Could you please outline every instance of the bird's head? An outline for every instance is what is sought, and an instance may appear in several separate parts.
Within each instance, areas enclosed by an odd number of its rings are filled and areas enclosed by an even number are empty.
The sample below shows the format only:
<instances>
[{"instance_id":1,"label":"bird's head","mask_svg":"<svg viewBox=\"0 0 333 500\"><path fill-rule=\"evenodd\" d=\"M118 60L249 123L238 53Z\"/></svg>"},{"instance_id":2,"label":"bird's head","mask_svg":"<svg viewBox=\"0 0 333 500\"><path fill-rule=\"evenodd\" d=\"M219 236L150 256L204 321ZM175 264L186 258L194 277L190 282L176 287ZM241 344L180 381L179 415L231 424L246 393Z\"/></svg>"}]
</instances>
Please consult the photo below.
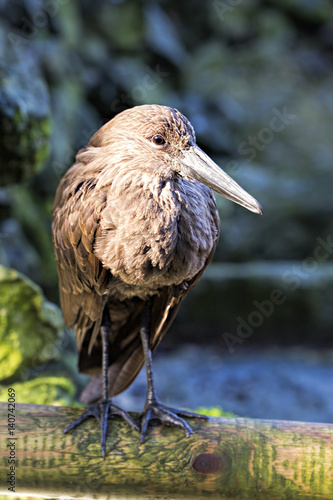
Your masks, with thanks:
<instances>
[{"instance_id":1,"label":"bird's head","mask_svg":"<svg viewBox=\"0 0 333 500\"><path fill-rule=\"evenodd\" d=\"M215 192L255 213L262 214L262 207L253 197L244 190L205 153L198 147L193 127L187 118L175 108L157 105L142 105L123 111L100 129L90 141L90 145L99 146L105 146L116 143L120 145L126 144L128 157L136 155L144 155L146 161L156 165L163 165L176 174L190 180L198 181L215 191Z\"/></svg>"}]
</instances>

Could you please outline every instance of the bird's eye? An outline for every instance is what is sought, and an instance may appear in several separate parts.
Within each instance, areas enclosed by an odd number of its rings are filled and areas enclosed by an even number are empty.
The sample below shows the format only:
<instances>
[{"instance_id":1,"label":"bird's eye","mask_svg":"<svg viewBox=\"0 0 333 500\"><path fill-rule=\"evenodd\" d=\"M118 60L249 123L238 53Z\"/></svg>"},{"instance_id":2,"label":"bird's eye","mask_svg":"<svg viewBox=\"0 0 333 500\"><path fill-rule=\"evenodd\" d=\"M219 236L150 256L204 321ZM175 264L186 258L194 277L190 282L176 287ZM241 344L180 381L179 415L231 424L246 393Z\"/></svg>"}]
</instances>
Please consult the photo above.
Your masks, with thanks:
<instances>
[{"instance_id":1,"label":"bird's eye","mask_svg":"<svg viewBox=\"0 0 333 500\"><path fill-rule=\"evenodd\" d=\"M161 146L166 144L166 141L162 135L156 135L152 137L152 142L156 145Z\"/></svg>"}]
</instances>

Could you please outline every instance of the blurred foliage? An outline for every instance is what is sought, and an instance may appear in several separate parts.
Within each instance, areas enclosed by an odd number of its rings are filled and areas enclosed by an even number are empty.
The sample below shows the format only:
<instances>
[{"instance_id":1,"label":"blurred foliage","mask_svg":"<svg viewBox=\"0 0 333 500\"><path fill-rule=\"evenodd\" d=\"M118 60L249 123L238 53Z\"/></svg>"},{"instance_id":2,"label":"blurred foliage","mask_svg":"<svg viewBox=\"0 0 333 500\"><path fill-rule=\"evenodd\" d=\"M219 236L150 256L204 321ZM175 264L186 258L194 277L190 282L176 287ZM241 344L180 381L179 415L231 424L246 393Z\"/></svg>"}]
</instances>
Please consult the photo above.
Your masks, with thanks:
<instances>
[{"instance_id":1,"label":"blurred foliage","mask_svg":"<svg viewBox=\"0 0 333 500\"><path fill-rule=\"evenodd\" d=\"M102 124L127 107L152 102L178 107L195 126L199 145L263 204L264 216L259 218L218 196L217 202L222 215L222 235L215 260L239 263L258 261L297 261L301 264L313 254L318 236L330 234L332 212L333 152L331 134L333 111L332 75L333 26L330 0L253 0L234 2L223 0L181 2L142 0L51 0L44 3L37 0L0 0L0 134L5 141L1 151L1 182L8 187L0 189L0 260L4 265L19 270L41 285L48 299L58 301L57 279L50 235L50 212L55 191L61 177L73 161L76 153ZM241 284L244 293L240 301L236 286L232 287L224 313L228 325L235 323L235 313L248 314L254 300L269 296L275 276L261 280L260 298L256 281L249 274ZM294 292L294 303L299 304L292 327L286 330L288 336L297 330L313 336L321 328L321 338L330 338L330 327L303 313L316 295L310 287L304 286ZM330 271L323 281L315 281L314 287L329 289L333 279ZM216 292L209 284L203 285L208 297ZM202 324L216 328L207 314ZM50 155L46 161L49 132ZM328 307L332 306L332 297L327 297Z\"/></svg>"},{"instance_id":2,"label":"blurred foliage","mask_svg":"<svg viewBox=\"0 0 333 500\"><path fill-rule=\"evenodd\" d=\"M0 175L1 185L8 184L14 184L22 182L36 174L44 164L49 152L50 124L50 111L46 86L42 80L35 77L24 65L9 64L0 64L0 147L1 151L0 162Z\"/></svg>"}]
</instances>

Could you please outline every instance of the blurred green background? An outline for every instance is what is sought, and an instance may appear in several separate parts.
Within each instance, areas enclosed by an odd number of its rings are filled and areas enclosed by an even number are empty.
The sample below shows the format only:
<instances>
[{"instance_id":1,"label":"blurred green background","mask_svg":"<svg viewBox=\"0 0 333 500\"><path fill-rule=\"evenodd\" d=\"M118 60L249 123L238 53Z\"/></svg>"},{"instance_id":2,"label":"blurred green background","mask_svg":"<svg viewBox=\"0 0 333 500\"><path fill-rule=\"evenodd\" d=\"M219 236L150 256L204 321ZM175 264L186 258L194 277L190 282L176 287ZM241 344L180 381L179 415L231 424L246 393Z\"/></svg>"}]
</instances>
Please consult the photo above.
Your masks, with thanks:
<instances>
[{"instance_id":1,"label":"blurred green background","mask_svg":"<svg viewBox=\"0 0 333 500\"><path fill-rule=\"evenodd\" d=\"M198 286L186 300L171 330L162 344L162 349L170 349L182 343L204 343L225 354L233 354L237 349L264 346L331 346L333 323L332 209L333 163L332 130L333 106L333 12L330 0L254 0L172 1L0 0L0 259L3 267L0 274L0 363L3 383L29 381L41 374L50 381L57 369L80 386L86 379L76 377L75 343L70 333L64 332L58 304L57 279L50 232L51 221L50 212L56 188L62 175L72 163L76 153L102 124L127 107L147 103L157 103L176 107L190 119L196 131L199 145L263 205L264 215L259 217L217 196L222 224L220 241L214 261ZM60 379L54 401L71 403L74 389Z\"/></svg>"}]
</instances>

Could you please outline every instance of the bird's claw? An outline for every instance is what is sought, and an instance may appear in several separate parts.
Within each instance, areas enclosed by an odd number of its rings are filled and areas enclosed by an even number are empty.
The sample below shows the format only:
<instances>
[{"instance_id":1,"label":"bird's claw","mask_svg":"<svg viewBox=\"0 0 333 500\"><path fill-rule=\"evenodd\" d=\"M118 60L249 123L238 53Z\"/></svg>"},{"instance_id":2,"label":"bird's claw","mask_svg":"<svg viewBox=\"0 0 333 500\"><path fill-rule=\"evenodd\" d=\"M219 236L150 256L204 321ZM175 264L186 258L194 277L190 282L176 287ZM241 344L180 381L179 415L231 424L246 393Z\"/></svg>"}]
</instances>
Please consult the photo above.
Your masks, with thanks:
<instances>
[{"instance_id":1,"label":"bird's claw","mask_svg":"<svg viewBox=\"0 0 333 500\"><path fill-rule=\"evenodd\" d=\"M103 400L88 408L75 420L64 430L65 435L66 434L78 426L87 419L91 417L95 417L98 421L100 425L100 439L101 449L103 456L104 461L105 459L106 442L107 434L108 420L110 415L116 415L122 417L134 430L138 431L140 430L137 424L130 416L126 411L113 404L112 404L111 400Z\"/></svg>"},{"instance_id":2,"label":"bird's claw","mask_svg":"<svg viewBox=\"0 0 333 500\"><path fill-rule=\"evenodd\" d=\"M194 418L202 420L207 420L207 417L196 413L166 406L156 401L152 402L146 402L144 410L139 416L141 423L140 444L142 444L147 433L148 425L151 420L156 419L163 424L183 429L186 437L191 437L193 433L192 429L182 417L190 418Z\"/></svg>"}]
</instances>

